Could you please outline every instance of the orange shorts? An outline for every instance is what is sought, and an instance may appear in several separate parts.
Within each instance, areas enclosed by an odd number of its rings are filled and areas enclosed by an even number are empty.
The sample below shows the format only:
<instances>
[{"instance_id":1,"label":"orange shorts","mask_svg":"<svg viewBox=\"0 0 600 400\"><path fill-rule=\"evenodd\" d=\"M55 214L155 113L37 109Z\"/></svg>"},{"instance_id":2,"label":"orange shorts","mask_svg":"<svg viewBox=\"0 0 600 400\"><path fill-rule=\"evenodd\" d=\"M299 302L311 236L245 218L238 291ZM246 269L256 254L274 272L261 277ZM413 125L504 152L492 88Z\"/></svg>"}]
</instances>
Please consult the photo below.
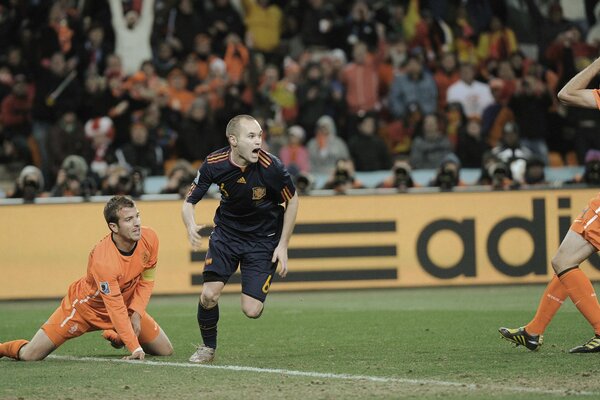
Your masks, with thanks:
<instances>
[{"instance_id":1,"label":"orange shorts","mask_svg":"<svg viewBox=\"0 0 600 400\"><path fill-rule=\"evenodd\" d=\"M600 249L600 192L596 197L591 199L581 215L574 220L571 226L572 230L578 233L586 240L593 245L596 249Z\"/></svg>"},{"instance_id":2,"label":"orange shorts","mask_svg":"<svg viewBox=\"0 0 600 400\"><path fill-rule=\"evenodd\" d=\"M97 313L86 312L79 308L74 308L67 297L62 299L61 304L41 327L41 328L55 345L57 347L61 345L68 340L80 336L85 333L99 330L114 329L109 317L103 318L99 317ZM138 339L141 345L152 342L160 334L160 327L149 314L143 313L141 320L141 331Z\"/></svg>"}]
</instances>

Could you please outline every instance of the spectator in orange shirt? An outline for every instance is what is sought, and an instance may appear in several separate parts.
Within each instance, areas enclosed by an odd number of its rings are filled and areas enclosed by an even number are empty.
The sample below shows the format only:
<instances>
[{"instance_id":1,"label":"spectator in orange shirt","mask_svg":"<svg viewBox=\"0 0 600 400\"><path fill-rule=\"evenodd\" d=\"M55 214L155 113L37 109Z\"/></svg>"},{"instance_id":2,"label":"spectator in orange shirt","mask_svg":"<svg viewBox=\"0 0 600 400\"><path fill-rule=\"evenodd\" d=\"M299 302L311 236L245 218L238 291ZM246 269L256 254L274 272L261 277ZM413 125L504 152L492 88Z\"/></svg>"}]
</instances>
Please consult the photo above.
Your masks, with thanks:
<instances>
[{"instance_id":1,"label":"spectator in orange shirt","mask_svg":"<svg viewBox=\"0 0 600 400\"><path fill-rule=\"evenodd\" d=\"M144 360L146 354L166 356L172 354L173 349L168 337L151 316L146 313L146 308L152 292L158 253L158 237L153 229L141 225L139 212L134 201L125 196L114 196L104 206L104 216L110 231L90 252L86 276L71 284L60 305L31 340L15 340L0 344L0 355L23 361L42 360L66 341L91 331L104 330L103 336L116 348L124 346L132 353L124 358Z\"/></svg>"},{"instance_id":2,"label":"spectator in orange shirt","mask_svg":"<svg viewBox=\"0 0 600 400\"><path fill-rule=\"evenodd\" d=\"M187 78L181 69L175 67L168 76L168 87L169 107L173 110L177 111L182 114L186 114L195 98L194 93L186 89L187 83Z\"/></svg>"}]
</instances>

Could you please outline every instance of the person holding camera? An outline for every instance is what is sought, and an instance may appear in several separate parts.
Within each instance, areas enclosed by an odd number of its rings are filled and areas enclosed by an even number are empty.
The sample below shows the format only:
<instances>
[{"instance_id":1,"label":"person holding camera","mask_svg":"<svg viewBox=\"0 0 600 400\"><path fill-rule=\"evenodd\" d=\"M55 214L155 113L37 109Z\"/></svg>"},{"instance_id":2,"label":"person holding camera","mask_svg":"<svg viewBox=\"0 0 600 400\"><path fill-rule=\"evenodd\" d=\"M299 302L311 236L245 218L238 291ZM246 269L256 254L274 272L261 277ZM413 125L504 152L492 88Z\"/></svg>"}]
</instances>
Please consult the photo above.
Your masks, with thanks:
<instances>
[{"instance_id":1,"label":"person holding camera","mask_svg":"<svg viewBox=\"0 0 600 400\"><path fill-rule=\"evenodd\" d=\"M437 169L434 177L428 186L432 187L436 187L440 188L440 191L451 191L458 186L466 186L464 182L460 180L460 175L461 163L457 156L453 153L448 153L444 158Z\"/></svg>"},{"instance_id":2,"label":"person holding camera","mask_svg":"<svg viewBox=\"0 0 600 400\"><path fill-rule=\"evenodd\" d=\"M391 174L376 186L378 188L394 188L401 192L405 192L412 188L420 186L415 183L412 177L412 168L409 162L403 158L399 158L395 160L391 170Z\"/></svg>"},{"instance_id":3,"label":"person holding camera","mask_svg":"<svg viewBox=\"0 0 600 400\"><path fill-rule=\"evenodd\" d=\"M345 194L350 189L358 189L365 188L361 181L356 178L354 164L352 160L348 159L338 159L335 167L331 172L329 177L323 187L326 190L332 190L338 194Z\"/></svg>"},{"instance_id":4,"label":"person holding camera","mask_svg":"<svg viewBox=\"0 0 600 400\"><path fill-rule=\"evenodd\" d=\"M43 174L40 169L32 165L28 165L22 169L15 183L15 187L12 193L7 198L22 198L25 203L33 203L37 197L43 196L44 180Z\"/></svg>"}]
</instances>

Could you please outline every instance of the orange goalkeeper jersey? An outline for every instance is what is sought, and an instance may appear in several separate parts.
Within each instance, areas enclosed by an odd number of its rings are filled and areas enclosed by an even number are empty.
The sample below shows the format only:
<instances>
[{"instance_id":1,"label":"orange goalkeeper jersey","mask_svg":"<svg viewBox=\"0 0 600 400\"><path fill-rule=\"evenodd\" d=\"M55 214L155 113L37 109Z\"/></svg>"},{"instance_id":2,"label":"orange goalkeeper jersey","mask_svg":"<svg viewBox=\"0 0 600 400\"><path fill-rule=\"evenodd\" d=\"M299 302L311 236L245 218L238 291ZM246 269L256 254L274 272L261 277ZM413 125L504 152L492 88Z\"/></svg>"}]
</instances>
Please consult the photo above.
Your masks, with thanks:
<instances>
[{"instance_id":1,"label":"orange goalkeeper jersey","mask_svg":"<svg viewBox=\"0 0 600 400\"><path fill-rule=\"evenodd\" d=\"M135 311L143 315L152 292L154 284L154 274L157 261L159 242L156 232L148 227L141 227L141 238L130 253L122 253L116 246L112 239L112 233L105 236L90 252L86 275L69 286L68 297L73 308L73 312L78 311L87 322L101 329L115 329L122 339L127 348L132 352L140 346L130 322L129 313Z\"/></svg>"}]
</instances>

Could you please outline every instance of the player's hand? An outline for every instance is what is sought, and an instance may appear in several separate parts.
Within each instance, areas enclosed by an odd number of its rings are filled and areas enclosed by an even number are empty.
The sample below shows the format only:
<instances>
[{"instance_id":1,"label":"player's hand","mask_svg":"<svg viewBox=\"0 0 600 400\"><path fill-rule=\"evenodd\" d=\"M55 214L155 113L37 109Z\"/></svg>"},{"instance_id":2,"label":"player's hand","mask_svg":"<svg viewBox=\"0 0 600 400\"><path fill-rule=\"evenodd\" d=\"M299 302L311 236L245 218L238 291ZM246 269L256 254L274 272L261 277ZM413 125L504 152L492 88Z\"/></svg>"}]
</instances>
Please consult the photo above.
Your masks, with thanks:
<instances>
[{"instance_id":1,"label":"player's hand","mask_svg":"<svg viewBox=\"0 0 600 400\"><path fill-rule=\"evenodd\" d=\"M202 240L202 236L197 232L199 231L206 226L204 225L193 225L188 228L188 239L193 249L194 250L198 250L201 244Z\"/></svg>"},{"instance_id":2,"label":"player's hand","mask_svg":"<svg viewBox=\"0 0 600 400\"><path fill-rule=\"evenodd\" d=\"M141 329L141 316L137 311L136 313L135 311L131 314L130 319L134 333L135 333L136 337L140 335Z\"/></svg>"},{"instance_id":3,"label":"player's hand","mask_svg":"<svg viewBox=\"0 0 600 400\"><path fill-rule=\"evenodd\" d=\"M124 360L144 360L145 358L145 352L141 349L137 349L139 350L134 351L131 355L123 357Z\"/></svg>"},{"instance_id":4,"label":"player's hand","mask_svg":"<svg viewBox=\"0 0 600 400\"><path fill-rule=\"evenodd\" d=\"M278 245L273 254L271 262L275 263L278 262L280 263L281 267L278 272L278 275L283 278L285 278L287 274L288 270L287 266L288 256L287 251L287 247L282 246Z\"/></svg>"}]
</instances>

